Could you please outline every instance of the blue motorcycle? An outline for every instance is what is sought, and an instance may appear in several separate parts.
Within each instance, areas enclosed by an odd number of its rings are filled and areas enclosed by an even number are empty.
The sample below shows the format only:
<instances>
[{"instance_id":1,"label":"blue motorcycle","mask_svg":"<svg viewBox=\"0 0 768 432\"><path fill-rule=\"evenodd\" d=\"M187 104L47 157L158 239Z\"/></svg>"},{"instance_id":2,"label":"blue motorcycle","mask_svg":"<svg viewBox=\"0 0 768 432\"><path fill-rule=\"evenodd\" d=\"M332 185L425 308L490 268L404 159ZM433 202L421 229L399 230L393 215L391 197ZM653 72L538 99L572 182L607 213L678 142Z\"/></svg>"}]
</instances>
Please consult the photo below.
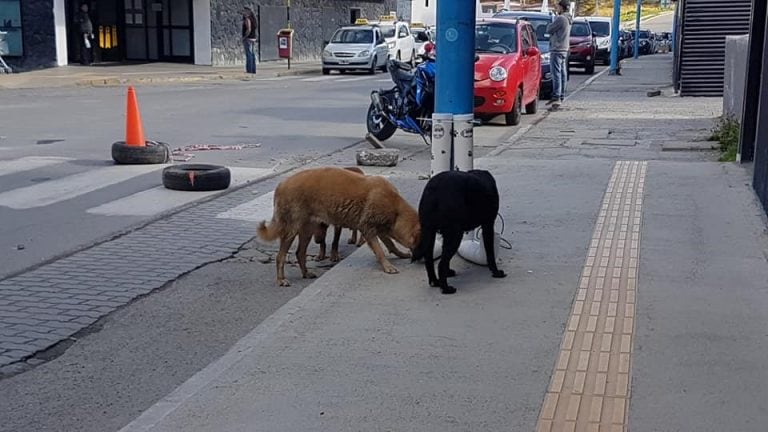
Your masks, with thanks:
<instances>
[{"instance_id":1,"label":"blue motorcycle","mask_svg":"<svg viewBox=\"0 0 768 432\"><path fill-rule=\"evenodd\" d=\"M435 75L436 67L434 59L427 57L424 61L414 68L406 63L390 60L388 64L388 69L395 85L391 90L376 90L371 93L371 102L367 115L367 131L381 142L391 137L397 129L420 135L429 146L431 137L432 116L434 109Z\"/></svg>"}]
</instances>

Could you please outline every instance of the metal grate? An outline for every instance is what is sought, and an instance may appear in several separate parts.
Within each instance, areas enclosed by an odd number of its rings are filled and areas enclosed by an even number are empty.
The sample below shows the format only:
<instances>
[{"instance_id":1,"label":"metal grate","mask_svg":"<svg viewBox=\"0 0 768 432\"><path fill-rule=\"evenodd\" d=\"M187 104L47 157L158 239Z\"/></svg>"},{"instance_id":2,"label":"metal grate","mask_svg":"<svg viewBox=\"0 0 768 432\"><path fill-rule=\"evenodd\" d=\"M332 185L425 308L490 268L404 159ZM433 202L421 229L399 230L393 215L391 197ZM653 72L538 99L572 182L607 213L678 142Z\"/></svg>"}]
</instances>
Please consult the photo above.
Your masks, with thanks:
<instances>
[{"instance_id":1,"label":"metal grate","mask_svg":"<svg viewBox=\"0 0 768 432\"><path fill-rule=\"evenodd\" d=\"M680 6L682 15L681 42L677 68L681 96L722 96L724 84L725 37L729 35L741 35L749 33L751 13L751 0L683 0Z\"/></svg>"}]
</instances>

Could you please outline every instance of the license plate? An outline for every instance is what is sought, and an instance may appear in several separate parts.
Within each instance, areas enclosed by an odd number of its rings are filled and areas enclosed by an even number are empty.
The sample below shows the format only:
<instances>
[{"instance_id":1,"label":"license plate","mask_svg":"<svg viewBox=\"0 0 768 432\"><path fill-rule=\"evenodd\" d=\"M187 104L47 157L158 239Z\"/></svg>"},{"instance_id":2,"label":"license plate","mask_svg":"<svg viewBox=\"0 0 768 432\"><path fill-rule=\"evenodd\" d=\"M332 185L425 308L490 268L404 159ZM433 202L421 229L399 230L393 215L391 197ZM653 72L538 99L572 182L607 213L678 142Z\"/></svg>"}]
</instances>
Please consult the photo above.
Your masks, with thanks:
<instances>
[{"instance_id":1,"label":"license plate","mask_svg":"<svg viewBox=\"0 0 768 432\"><path fill-rule=\"evenodd\" d=\"M344 65L349 64L349 60L339 60L339 64L340 64Z\"/></svg>"}]
</instances>

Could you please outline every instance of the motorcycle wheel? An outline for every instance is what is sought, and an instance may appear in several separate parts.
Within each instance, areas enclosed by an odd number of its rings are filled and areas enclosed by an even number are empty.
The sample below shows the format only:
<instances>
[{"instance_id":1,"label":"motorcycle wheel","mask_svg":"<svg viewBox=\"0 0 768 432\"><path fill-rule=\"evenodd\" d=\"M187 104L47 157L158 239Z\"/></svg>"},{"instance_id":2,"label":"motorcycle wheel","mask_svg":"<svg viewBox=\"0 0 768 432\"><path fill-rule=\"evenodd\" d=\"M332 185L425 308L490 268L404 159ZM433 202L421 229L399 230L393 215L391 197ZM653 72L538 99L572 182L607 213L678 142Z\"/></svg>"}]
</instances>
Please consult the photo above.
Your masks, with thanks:
<instances>
[{"instance_id":1,"label":"motorcycle wheel","mask_svg":"<svg viewBox=\"0 0 768 432\"><path fill-rule=\"evenodd\" d=\"M369 107L366 119L366 123L368 132L379 140L383 141L391 137L398 128L393 124L380 112L379 112L372 102Z\"/></svg>"}]
</instances>

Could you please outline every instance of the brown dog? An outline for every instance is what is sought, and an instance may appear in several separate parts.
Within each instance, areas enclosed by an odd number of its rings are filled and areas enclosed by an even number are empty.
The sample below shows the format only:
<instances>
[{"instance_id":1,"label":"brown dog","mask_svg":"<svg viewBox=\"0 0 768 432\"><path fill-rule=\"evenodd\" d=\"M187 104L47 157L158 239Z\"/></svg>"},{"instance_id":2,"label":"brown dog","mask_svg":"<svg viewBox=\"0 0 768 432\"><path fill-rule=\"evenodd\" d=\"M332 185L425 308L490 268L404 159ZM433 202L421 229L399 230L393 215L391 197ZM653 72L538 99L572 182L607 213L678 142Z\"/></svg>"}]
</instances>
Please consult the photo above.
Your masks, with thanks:
<instances>
[{"instance_id":1,"label":"brown dog","mask_svg":"<svg viewBox=\"0 0 768 432\"><path fill-rule=\"evenodd\" d=\"M361 175L342 168L328 167L304 170L286 179L277 186L274 195L274 212L269 226L264 220L258 227L258 235L262 240L269 241L280 239L280 246L276 261L278 286L290 286L284 275L284 267L288 251L295 237L299 236L299 244L296 253L298 262L304 278L316 277L306 268L306 253L308 245L321 223L357 229L373 251L386 273L395 273L399 272L386 258L378 240L382 241L390 252L402 258L409 258L410 254L402 252L393 243L393 239L411 250L420 243L420 228L418 215L415 209L401 197L396 188L383 177Z\"/></svg>"},{"instance_id":2,"label":"brown dog","mask_svg":"<svg viewBox=\"0 0 768 432\"><path fill-rule=\"evenodd\" d=\"M315 261L321 261L326 259L326 240L328 225L323 223L320 226L314 236L315 243L319 245L320 249ZM331 247L330 259L332 262L336 262L340 261L339 250L339 244L342 228L341 226L336 225L334 228L334 235ZM364 239L361 235L358 242L357 230L352 229L350 238L348 241L349 244L355 244L359 247L364 243ZM363 175L365 175L363 171L357 167L345 167L344 169Z\"/></svg>"}]
</instances>

